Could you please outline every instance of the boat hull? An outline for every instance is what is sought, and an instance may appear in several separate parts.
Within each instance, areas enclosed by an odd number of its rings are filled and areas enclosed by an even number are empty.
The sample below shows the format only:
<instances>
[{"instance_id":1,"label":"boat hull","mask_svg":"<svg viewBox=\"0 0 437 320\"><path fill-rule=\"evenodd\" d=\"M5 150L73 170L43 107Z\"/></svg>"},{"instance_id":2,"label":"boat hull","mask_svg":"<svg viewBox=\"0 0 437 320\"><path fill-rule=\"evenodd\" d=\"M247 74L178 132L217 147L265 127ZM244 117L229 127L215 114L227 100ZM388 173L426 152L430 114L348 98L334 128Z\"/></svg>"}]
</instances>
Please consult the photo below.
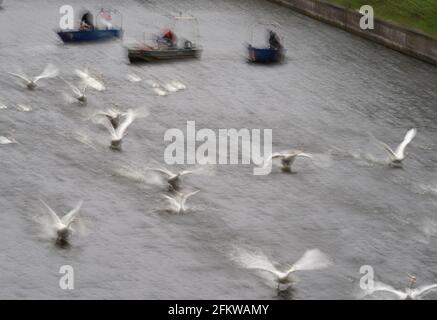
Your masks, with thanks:
<instances>
[{"instance_id":1,"label":"boat hull","mask_svg":"<svg viewBox=\"0 0 437 320\"><path fill-rule=\"evenodd\" d=\"M58 36L62 39L62 41L66 43L77 42L84 42L101 41L114 39L122 37L123 31L122 29L112 29L108 30L101 30L79 31L61 31L57 32Z\"/></svg>"},{"instance_id":2,"label":"boat hull","mask_svg":"<svg viewBox=\"0 0 437 320\"><path fill-rule=\"evenodd\" d=\"M202 50L198 48L180 49L164 49L142 48L128 48L128 58L131 63L140 62L144 62L163 61L170 60L187 59L200 58Z\"/></svg>"},{"instance_id":3,"label":"boat hull","mask_svg":"<svg viewBox=\"0 0 437 320\"><path fill-rule=\"evenodd\" d=\"M253 62L262 63L272 63L279 62L283 59L284 55L284 51L283 49L261 48L257 48L250 46L248 46L248 57L249 61Z\"/></svg>"}]
</instances>

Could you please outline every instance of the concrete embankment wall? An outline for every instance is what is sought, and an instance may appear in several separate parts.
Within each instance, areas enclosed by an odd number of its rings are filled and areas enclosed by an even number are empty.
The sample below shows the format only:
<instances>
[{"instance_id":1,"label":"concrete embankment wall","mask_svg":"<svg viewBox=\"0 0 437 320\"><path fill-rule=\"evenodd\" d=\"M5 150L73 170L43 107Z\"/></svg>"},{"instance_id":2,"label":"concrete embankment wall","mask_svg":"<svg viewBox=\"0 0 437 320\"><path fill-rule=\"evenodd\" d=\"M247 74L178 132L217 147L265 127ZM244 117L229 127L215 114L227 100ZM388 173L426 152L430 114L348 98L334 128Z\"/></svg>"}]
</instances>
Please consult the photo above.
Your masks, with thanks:
<instances>
[{"instance_id":1,"label":"concrete embankment wall","mask_svg":"<svg viewBox=\"0 0 437 320\"><path fill-rule=\"evenodd\" d=\"M437 38L406 28L401 27L375 18L373 30L362 30L360 27L360 20L362 16L359 12L337 6L323 1L315 0L268 0L275 3L281 4L306 15L336 26L358 35L379 43L393 49L433 64L437 66Z\"/></svg>"}]
</instances>

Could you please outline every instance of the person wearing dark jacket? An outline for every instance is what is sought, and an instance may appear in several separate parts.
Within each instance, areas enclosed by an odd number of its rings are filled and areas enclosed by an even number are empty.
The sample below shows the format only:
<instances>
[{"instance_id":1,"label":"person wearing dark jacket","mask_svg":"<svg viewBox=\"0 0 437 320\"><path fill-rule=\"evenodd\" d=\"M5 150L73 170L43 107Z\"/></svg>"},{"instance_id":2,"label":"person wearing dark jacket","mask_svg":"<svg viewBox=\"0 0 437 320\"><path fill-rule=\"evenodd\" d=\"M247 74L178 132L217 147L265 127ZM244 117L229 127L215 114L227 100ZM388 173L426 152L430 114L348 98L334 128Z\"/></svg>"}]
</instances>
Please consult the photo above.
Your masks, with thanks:
<instances>
[{"instance_id":1,"label":"person wearing dark jacket","mask_svg":"<svg viewBox=\"0 0 437 320\"><path fill-rule=\"evenodd\" d=\"M274 49L278 50L282 49L282 46L280 42L279 37L274 31L270 30L269 33L269 47L272 49Z\"/></svg>"}]
</instances>

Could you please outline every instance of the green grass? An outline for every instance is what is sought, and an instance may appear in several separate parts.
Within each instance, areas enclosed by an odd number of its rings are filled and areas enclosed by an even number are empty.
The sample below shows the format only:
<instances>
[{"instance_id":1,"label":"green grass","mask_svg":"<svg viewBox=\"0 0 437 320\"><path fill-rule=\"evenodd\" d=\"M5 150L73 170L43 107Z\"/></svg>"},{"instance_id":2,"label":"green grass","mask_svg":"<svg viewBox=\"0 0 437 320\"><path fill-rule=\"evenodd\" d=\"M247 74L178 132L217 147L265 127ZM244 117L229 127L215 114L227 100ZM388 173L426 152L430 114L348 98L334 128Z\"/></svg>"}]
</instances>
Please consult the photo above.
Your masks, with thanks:
<instances>
[{"instance_id":1,"label":"green grass","mask_svg":"<svg viewBox=\"0 0 437 320\"><path fill-rule=\"evenodd\" d=\"M346 7L357 10L363 5L371 5L374 9L375 16L384 20L389 21L402 26L418 30L432 35L437 37L437 0L324 0L326 1Z\"/></svg>"}]
</instances>

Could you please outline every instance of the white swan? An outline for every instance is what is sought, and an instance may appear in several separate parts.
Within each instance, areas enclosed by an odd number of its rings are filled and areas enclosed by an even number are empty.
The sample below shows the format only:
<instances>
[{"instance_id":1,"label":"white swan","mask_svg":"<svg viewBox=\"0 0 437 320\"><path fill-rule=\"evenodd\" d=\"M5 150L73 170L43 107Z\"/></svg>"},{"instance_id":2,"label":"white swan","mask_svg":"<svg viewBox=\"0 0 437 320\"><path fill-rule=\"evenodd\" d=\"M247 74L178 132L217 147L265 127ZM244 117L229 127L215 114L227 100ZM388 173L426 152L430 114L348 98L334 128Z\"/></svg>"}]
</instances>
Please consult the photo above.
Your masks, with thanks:
<instances>
[{"instance_id":1,"label":"white swan","mask_svg":"<svg viewBox=\"0 0 437 320\"><path fill-rule=\"evenodd\" d=\"M85 82L83 82L82 87L82 89L80 89L71 83L62 78L61 78L72 90L75 95L75 98L81 103L85 103L87 99L85 95L86 90L88 86L89 85Z\"/></svg>"},{"instance_id":2,"label":"white swan","mask_svg":"<svg viewBox=\"0 0 437 320\"><path fill-rule=\"evenodd\" d=\"M239 249L234 257L237 262L245 268L258 270L272 275L277 284L277 290L281 291L281 285L289 286L292 283L291 274L297 271L314 270L329 267L332 263L328 256L327 256L318 249L307 250L299 260L295 263L286 271L279 271L262 252L254 253Z\"/></svg>"},{"instance_id":3,"label":"white swan","mask_svg":"<svg viewBox=\"0 0 437 320\"><path fill-rule=\"evenodd\" d=\"M179 91L179 89L171 84L172 83L166 83L162 86L169 92L175 92Z\"/></svg>"},{"instance_id":4,"label":"white swan","mask_svg":"<svg viewBox=\"0 0 437 320\"><path fill-rule=\"evenodd\" d=\"M409 288L407 288L403 291L394 289L392 286L385 284L381 282L375 282L372 289L365 290L365 295L370 295L376 292L381 292L388 293L394 295L397 299L402 300L416 300L429 293L434 290L437 290L437 284L427 285L423 286L413 289L412 287L416 281L415 277L410 277L411 281L410 282Z\"/></svg>"},{"instance_id":5,"label":"white swan","mask_svg":"<svg viewBox=\"0 0 437 320\"><path fill-rule=\"evenodd\" d=\"M17 143L17 142L14 138L10 136L8 137L4 136L0 136L0 145L9 144Z\"/></svg>"},{"instance_id":6,"label":"white swan","mask_svg":"<svg viewBox=\"0 0 437 320\"><path fill-rule=\"evenodd\" d=\"M112 149L119 150L121 149L121 146L122 140L127 133L127 129L132 122L133 122L135 118L135 113L130 108L126 113L124 118L117 127L118 128L114 128L110 121L108 121L104 122L105 126L108 130L111 136L111 144L110 146Z\"/></svg>"},{"instance_id":7,"label":"white swan","mask_svg":"<svg viewBox=\"0 0 437 320\"><path fill-rule=\"evenodd\" d=\"M161 96L165 96L167 95L167 91L158 83L152 80L146 80L146 83L150 85L152 89L157 95Z\"/></svg>"},{"instance_id":8,"label":"white swan","mask_svg":"<svg viewBox=\"0 0 437 320\"><path fill-rule=\"evenodd\" d=\"M174 173L170 171L165 169L155 168L148 168L147 170L151 171L155 171L160 173L166 176L166 179L169 185L169 190L179 190L180 188L181 177L185 175L190 174L196 172L195 170L184 170L177 173Z\"/></svg>"},{"instance_id":9,"label":"white swan","mask_svg":"<svg viewBox=\"0 0 437 320\"><path fill-rule=\"evenodd\" d=\"M127 115L127 113L122 111L117 108L113 107L114 108L109 108L104 111L100 111L94 114L92 117L98 117L102 116L106 118L111 124L114 129L117 129L123 116Z\"/></svg>"},{"instance_id":10,"label":"white swan","mask_svg":"<svg viewBox=\"0 0 437 320\"><path fill-rule=\"evenodd\" d=\"M50 64L48 64L45 68L41 74L33 78L29 78L27 75L8 72L7 73L18 78L22 80L27 87L28 89L32 90L36 88L37 86L37 82L42 79L47 78L52 78L57 76L59 72L59 70L54 65Z\"/></svg>"},{"instance_id":11,"label":"white swan","mask_svg":"<svg viewBox=\"0 0 437 320\"><path fill-rule=\"evenodd\" d=\"M176 80L174 80L169 83L174 87L179 90L185 90L187 86L182 83Z\"/></svg>"},{"instance_id":12,"label":"white swan","mask_svg":"<svg viewBox=\"0 0 437 320\"><path fill-rule=\"evenodd\" d=\"M200 190L196 190L196 191L188 193L181 193L177 192L175 197L171 197L173 196L164 195L165 198L168 199L171 205L171 210L176 213L185 213L188 209L186 205L186 202L188 198L198 193L199 191Z\"/></svg>"},{"instance_id":13,"label":"white swan","mask_svg":"<svg viewBox=\"0 0 437 320\"><path fill-rule=\"evenodd\" d=\"M138 82L142 81L141 77L135 74L128 74L126 77L128 81L133 82Z\"/></svg>"},{"instance_id":14,"label":"white swan","mask_svg":"<svg viewBox=\"0 0 437 320\"><path fill-rule=\"evenodd\" d=\"M157 87L159 88L153 88L153 90L157 95L162 96L166 96L167 94L167 92L161 88Z\"/></svg>"},{"instance_id":15,"label":"white swan","mask_svg":"<svg viewBox=\"0 0 437 320\"><path fill-rule=\"evenodd\" d=\"M70 236L76 231L72 228L72 224L76 221L78 214L83 202L81 201L69 212L61 218L56 214L54 210L49 207L44 201L40 199L43 205L47 208L50 215L52 226L55 231L57 235L57 241L66 242Z\"/></svg>"},{"instance_id":16,"label":"white swan","mask_svg":"<svg viewBox=\"0 0 437 320\"><path fill-rule=\"evenodd\" d=\"M311 155L299 150L290 150L288 151L281 152L277 153L274 153L266 160L265 167L272 161L276 159L280 159L281 161L282 167L282 171L289 172L291 172L291 167L297 157L313 158L312 157Z\"/></svg>"},{"instance_id":17,"label":"white swan","mask_svg":"<svg viewBox=\"0 0 437 320\"><path fill-rule=\"evenodd\" d=\"M17 104L16 107L17 110L24 112L28 112L32 111L32 107L27 105L21 104Z\"/></svg>"},{"instance_id":18,"label":"white swan","mask_svg":"<svg viewBox=\"0 0 437 320\"><path fill-rule=\"evenodd\" d=\"M98 91L103 91L106 89L104 85L99 81L90 75L87 69L86 69L83 71L76 69L75 72L87 85L93 88Z\"/></svg>"},{"instance_id":19,"label":"white swan","mask_svg":"<svg viewBox=\"0 0 437 320\"><path fill-rule=\"evenodd\" d=\"M403 140L396 149L394 152L388 145L383 142L381 142L382 145L389 155L390 159L390 165L395 167L399 167L402 166L402 162L408 154L405 151L406 146L411 142L416 135L418 131L414 128L408 131Z\"/></svg>"}]
</instances>

